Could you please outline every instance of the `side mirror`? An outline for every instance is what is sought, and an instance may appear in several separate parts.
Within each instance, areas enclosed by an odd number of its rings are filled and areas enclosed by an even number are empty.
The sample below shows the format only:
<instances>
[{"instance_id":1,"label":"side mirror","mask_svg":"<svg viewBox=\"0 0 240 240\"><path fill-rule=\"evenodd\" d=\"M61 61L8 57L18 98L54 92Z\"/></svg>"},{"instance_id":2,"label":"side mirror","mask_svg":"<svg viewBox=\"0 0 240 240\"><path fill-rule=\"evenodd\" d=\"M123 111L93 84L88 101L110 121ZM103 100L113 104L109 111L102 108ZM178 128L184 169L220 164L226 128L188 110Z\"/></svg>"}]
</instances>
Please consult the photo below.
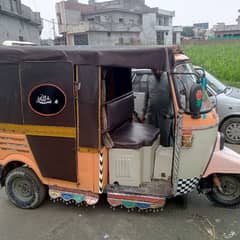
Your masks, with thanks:
<instances>
[{"instance_id":1,"label":"side mirror","mask_svg":"<svg viewBox=\"0 0 240 240\"><path fill-rule=\"evenodd\" d=\"M190 96L189 101L190 111L192 115L192 118L197 119L201 117L201 113L200 115L202 105L203 95L202 86L199 84L193 84L190 91Z\"/></svg>"},{"instance_id":2,"label":"side mirror","mask_svg":"<svg viewBox=\"0 0 240 240\"><path fill-rule=\"evenodd\" d=\"M198 75L201 80L199 83L201 82L204 87L206 87L207 83L205 70L204 69L199 67L196 67L194 68Z\"/></svg>"}]
</instances>

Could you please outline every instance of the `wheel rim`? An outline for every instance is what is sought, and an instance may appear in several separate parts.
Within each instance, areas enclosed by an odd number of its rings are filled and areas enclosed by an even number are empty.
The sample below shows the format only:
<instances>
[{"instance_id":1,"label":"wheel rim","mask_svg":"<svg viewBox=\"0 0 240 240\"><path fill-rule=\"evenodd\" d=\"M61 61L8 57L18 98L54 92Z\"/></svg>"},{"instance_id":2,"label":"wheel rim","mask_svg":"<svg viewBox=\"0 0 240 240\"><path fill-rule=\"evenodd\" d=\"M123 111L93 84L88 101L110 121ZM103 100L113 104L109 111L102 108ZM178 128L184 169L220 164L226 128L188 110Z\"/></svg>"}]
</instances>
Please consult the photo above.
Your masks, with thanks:
<instances>
[{"instance_id":1,"label":"wheel rim","mask_svg":"<svg viewBox=\"0 0 240 240\"><path fill-rule=\"evenodd\" d=\"M237 178L229 176L223 176L218 178L220 178L220 179L222 190L221 192L218 188L215 188L214 190L215 194L219 196L219 197L225 201L233 201L238 198L240 197L240 183Z\"/></svg>"},{"instance_id":2,"label":"wheel rim","mask_svg":"<svg viewBox=\"0 0 240 240\"><path fill-rule=\"evenodd\" d=\"M26 179L20 178L15 178L12 184L12 190L15 197L21 201L22 201L26 202L31 200L34 192L33 187L30 181Z\"/></svg>"},{"instance_id":3,"label":"wheel rim","mask_svg":"<svg viewBox=\"0 0 240 240\"><path fill-rule=\"evenodd\" d=\"M228 138L232 141L236 142L240 141L240 123L236 122L229 124L226 129L225 133L227 137Z\"/></svg>"}]
</instances>

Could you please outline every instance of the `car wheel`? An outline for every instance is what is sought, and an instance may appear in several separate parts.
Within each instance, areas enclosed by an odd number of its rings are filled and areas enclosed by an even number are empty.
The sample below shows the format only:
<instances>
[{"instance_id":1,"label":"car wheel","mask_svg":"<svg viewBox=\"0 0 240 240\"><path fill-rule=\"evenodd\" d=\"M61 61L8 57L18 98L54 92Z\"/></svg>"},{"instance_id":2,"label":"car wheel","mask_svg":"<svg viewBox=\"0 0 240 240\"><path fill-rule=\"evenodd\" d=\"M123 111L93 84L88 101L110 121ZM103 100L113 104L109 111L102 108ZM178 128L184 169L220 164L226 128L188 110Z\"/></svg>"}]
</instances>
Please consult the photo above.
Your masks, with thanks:
<instances>
[{"instance_id":1,"label":"car wheel","mask_svg":"<svg viewBox=\"0 0 240 240\"><path fill-rule=\"evenodd\" d=\"M229 143L234 144L240 144L240 117L232 117L234 118L230 118L225 121L224 122L221 127L221 132L223 132L225 136L225 140Z\"/></svg>"},{"instance_id":2,"label":"car wheel","mask_svg":"<svg viewBox=\"0 0 240 240\"><path fill-rule=\"evenodd\" d=\"M46 188L40 181L31 169L25 167L21 167L13 170L9 172L6 178L5 185L5 187L6 193L10 201L16 206L20 208L27 209L33 209L39 207L41 203L45 200L46 194L47 193Z\"/></svg>"}]
</instances>

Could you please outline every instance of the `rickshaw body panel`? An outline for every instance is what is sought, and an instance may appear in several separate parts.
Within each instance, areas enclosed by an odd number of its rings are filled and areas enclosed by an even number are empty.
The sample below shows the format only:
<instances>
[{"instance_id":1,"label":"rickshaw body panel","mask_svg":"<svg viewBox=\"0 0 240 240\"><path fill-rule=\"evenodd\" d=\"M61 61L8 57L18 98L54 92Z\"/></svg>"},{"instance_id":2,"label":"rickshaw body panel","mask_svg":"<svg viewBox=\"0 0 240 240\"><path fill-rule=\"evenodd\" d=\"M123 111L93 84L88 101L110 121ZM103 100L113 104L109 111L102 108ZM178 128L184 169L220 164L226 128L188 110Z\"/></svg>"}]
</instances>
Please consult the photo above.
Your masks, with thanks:
<instances>
[{"instance_id":1,"label":"rickshaw body panel","mask_svg":"<svg viewBox=\"0 0 240 240\"><path fill-rule=\"evenodd\" d=\"M213 174L233 174L240 175L240 154L239 154L232 150L227 147L224 147L221 151L220 146L220 137L218 137L217 143L215 147L214 151L207 167L204 172L203 176L201 177L206 178Z\"/></svg>"},{"instance_id":2,"label":"rickshaw body panel","mask_svg":"<svg viewBox=\"0 0 240 240\"><path fill-rule=\"evenodd\" d=\"M205 170L213 151L214 147L214 143L216 140L217 132L218 130L217 125L216 127L207 129L202 131L200 130L193 130L192 133L192 145L190 148L184 147L182 147L181 152L181 156L179 172L179 178L182 179L189 179L195 177L200 177L204 170Z\"/></svg>"},{"instance_id":3,"label":"rickshaw body panel","mask_svg":"<svg viewBox=\"0 0 240 240\"><path fill-rule=\"evenodd\" d=\"M191 115L183 114L182 147L180 152L179 175L179 179L185 179L200 178L200 177L206 168L207 165L214 149L214 145L216 141L218 128L218 118L216 113L217 112L213 111L202 116L198 120L192 119ZM185 142L187 138L188 143Z\"/></svg>"},{"instance_id":4,"label":"rickshaw body panel","mask_svg":"<svg viewBox=\"0 0 240 240\"><path fill-rule=\"evenodd\" d=\"M14 140L8 140L8 145L10 141L12 146L12 147L5 150L1 149L0 154L0 165L1 165L3 169L9 164L14 163L12 162L17 162L27 166L32 169L41 181L43 184L50 185L60 185L66 187L76 187L76 183L65 181L54 179L43 177L36 161L34 157L31 149L28 142L27 137L26 135L22 134L18 134L0 133L0 138L15 139L18 141ZM18 147L14 146L16 143L19 144L19 139L21 139L21 145L24 147ZM2 149L3 145L1 145Z\"/></svg>"},{"instance_id":5,"label":"rickshaw body panel","mask_svg":"<svg viewBox=\"0 0 240 240\"><path fill-rule=\"evenodd\" d=\"M95 193L100 193L102 192L104 187L108 184L108 152L107 148L103 148L99 153L97 150L86 149L82 149L82 150L78 152L78 183L79 181L78 187L82 190L87 191L91 191Z\"/></svg>"},{"instance_id":6,"label":"rickshaw body panel","mask_svg":"<svg viewBox=\"0 0 240 240\"><path fill-rule=\"evenodd\" d=\"M84 191L90 191L95 193L99 193L99 187L103 188L108 182L108 152L106 148L99 152L95 150L86 149L78 152L78 182L71 182L58 179L48 178L44 177L41 172L39 168L30 146L26 135L22 134L18 134L0 133L0 139L7 139L5 143L1 141L0 145L1 149L0 154L0 164L3 169L9 164L16 162L20 163L27 166L33 170L43 184L51 186L56 186L65 188L78 189ZM102 158L102 162L100 165L100 158ZM99 174L101 169L103 174Z\"/></svg>"}]
</instances>

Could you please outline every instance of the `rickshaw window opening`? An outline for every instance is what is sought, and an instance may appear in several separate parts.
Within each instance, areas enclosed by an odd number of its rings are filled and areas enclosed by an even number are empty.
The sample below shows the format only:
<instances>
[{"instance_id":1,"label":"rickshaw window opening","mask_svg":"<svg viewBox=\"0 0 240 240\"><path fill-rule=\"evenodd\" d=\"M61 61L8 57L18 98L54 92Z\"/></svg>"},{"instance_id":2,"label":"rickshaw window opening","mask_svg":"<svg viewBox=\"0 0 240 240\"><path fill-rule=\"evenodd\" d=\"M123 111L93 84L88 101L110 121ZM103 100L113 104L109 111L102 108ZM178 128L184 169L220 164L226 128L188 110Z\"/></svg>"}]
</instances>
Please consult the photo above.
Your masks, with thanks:
<instances>
[{"instance_id":1,"label":"rickshaw window opening","mask_svg":"<svg viewBox=\"0 0 240 240\"><path fill-rule=\"evenodd\" d=\"M102 105L105 105L116 101L120 99L133 94L133 91L129 92L125 94L113 99L109 101L103 102Z\"/></svg>"},{"instance_id":2,"label":"rickshaw window opening","mask_svg":"<svg viewBox=\"0 0 240 240\"><path fill-rule=\"evenodd\" d=\"M130 68L112 67L104 67L103 70L104 74L102 75L102 79L105 84L106 94L106 102L116 99L125 95L132 92L132 77L131 70Z\"/></svg>"}]
</instances>

